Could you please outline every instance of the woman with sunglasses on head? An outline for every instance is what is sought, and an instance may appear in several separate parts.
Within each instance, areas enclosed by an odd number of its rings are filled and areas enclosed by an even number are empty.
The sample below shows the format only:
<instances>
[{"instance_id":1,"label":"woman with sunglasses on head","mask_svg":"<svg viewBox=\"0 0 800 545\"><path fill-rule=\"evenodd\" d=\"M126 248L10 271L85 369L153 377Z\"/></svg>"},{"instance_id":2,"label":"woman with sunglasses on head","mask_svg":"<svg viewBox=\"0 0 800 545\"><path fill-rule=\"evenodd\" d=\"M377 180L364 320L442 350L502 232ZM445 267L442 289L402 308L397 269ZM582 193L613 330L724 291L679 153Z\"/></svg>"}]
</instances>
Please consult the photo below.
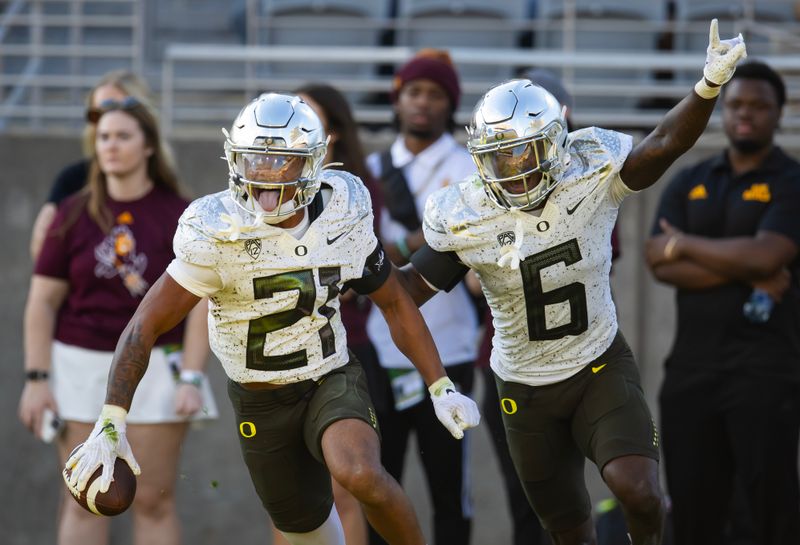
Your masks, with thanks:
<instances>
[{"instance_id":1,"label":"woman with sunglasses on head","mask_svg":"<svg viewBox=\"0 0 800 545\"><path fill-rule=\"evenodd\" d=\"M151 104L151 95L147 84L135 74L126 70L117 70L108 73L91 89L86 98L86 123L83 133L83 143L84 158L64 168L57 176L52 185L46 201L40 210L34 223L30 244L31 257L36 260L48 228L54 217L59 204L65 199L85 186L88 178L90 159L94 152L95 126L99 117L101 104L108 101L119 101L129 96L144 104Z\"/></svg>"},{"instance_id":2,"label":"woman with sunglasses on head","mask_svg":"<svg viewBox=\"0 0 800 545\"><path fill-rule=\"evenodd\" d=\"M173 258L172 241L178 220L188 203L180 193L177 178L167 159L154 112L134 97L104 100L96 115L93 156L88 169L88 185L62 202L45 236L32 279L25 312L24 331L26 381L19 406L19 418L30 431L41 436L46 410L59 414L66 426L56 442L61 464L92 429L96 415L102 407L114 348L119 336L145 294ZM139 462L146 471L139 477L133 508L134 544L177 544L181 539L174 494L180 448L190 417L213 417L217 413L203 371L208 353L206 306L202 300L184 322L160 337L130 414L128 436L132 445L138 445ZM109 537L109 519L84 511L77 503L67 498L61 505L58 532L58 544L106 544Z\"/></svg>"}]
</instances>

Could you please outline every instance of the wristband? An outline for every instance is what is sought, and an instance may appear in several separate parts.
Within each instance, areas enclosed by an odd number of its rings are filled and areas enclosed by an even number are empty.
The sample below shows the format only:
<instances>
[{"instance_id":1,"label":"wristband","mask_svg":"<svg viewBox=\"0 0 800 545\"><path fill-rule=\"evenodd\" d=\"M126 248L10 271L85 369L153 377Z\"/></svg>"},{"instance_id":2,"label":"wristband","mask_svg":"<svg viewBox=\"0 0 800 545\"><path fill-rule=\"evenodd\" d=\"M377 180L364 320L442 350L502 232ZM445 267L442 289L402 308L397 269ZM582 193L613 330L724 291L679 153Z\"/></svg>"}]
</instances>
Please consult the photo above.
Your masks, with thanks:
<instances>
[{"instance_id":1,"label":"wristband","mask_svg":"<svg viewBox=\"0 0 800 545\"><path fill-rule=\"evenodd\" d=\"M25 379L28 381L43 381L49 379L49 371L45 370L29 370L25 372Z\"/></svg>"},{"instance_id":2,"label":"wristband","mask_svg":"<svg viewBox=\"0 0 800 545\"><path fill-rule=\"evenodd\" d=\"M436 381L428 387L429 392L432 397L438 397L447 392L448 389L455 392L456 388L455 386L449 377L445 375Z\"/></svg>"},{"instance_id":3,"label":"wristband","mask_svg":"<svg viewBox=\"0 0 800 545\"><path fill-rule=\"evenodd\" d=\"M202 372L194 370L181 370L180 373L178 382L181 384L190 384L200 389L204 375Z\"/></svg>"},{"instance_id":4,"label":"wristband","mask_svg":"<svg viewBox=\"0 0 800 545\"><path fill-rule=\"evenodd\" d=\"M695 84L694 89L697 94L701 97L705 99L711 99L716 98L720 94L721 86L714 87L709 85L706 81L705 77L703 77Z\"/></svg>"},{"instance_id":5,"label":"wristband","mask_svg":"<svg viewBox=\"0 0 800 545\"><path fill-rule=\"evenodd\" d=\"M395 244L399 252L404 258L408 260L411 256L411 252L406 241L405 237L401 237L396 240Z\"/></svg>"}]
</instances>

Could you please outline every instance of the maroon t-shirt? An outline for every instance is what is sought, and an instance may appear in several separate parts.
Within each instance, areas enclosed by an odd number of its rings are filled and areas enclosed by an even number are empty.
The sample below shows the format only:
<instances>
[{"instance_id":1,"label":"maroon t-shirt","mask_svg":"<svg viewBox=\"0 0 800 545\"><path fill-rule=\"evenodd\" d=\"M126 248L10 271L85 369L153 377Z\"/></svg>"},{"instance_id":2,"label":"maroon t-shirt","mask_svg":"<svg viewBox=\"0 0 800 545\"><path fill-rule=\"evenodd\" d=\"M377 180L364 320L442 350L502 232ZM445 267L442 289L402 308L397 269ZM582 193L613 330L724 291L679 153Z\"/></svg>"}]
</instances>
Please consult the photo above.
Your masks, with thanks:
<instances>
[{"instance_id":1,"label":"maroon t-shirt","mask_svg":"<svg viewBox=\"0 0 800 545\"><path fill-rule=\"evenodd\" d=\"M125 202L107 199L107 205L114 219L114 226L108 234L103 233L84 207L75 223L62 236L60 228L83 195L74 195L63 202L50 228L34 270L35 274L69 281L69 291L66 299L59 311L54 339L67 344L100 351L113 351L119 337L150 286L159 278L173 258L172 242L179 218L189 203L182 198L158 186L141 199ZM182 343L184 327L182 323L158 339L157 344Z\"/></svg>"}]
</instances>

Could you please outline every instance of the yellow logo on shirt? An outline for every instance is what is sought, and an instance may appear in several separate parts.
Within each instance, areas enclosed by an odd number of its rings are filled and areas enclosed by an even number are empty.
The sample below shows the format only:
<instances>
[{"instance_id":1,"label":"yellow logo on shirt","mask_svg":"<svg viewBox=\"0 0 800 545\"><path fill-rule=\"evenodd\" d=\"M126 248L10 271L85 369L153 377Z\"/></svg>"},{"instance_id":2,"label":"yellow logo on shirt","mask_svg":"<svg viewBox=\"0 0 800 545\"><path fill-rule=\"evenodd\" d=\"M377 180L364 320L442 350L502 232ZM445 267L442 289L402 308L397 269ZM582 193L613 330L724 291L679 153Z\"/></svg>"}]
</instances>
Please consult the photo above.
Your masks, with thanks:
<instances>
[{"instance_id":1,"label":"yellow logo on shirt","mask_svg":"<svg viewBox=\"0 0 800 545\"><path fill-rule=\"evenodd\" d=\"M690 191L688 196L689 200L699 200L708 198L708 194L704 184L699 184Z\"/></svg>"},{"instance_id":2,"label":"yellow logo on shirt","mask_svg":"<svg viewBox=\"0 0 800 545\"><path fill-rule=\"evenodd\" d=\"M747 201L770 202L771 198L771 194L767 183L761 183L759 184L752 184L750 188L744 191L742 195L743 200Z\"/></svg>"}]
</instances>

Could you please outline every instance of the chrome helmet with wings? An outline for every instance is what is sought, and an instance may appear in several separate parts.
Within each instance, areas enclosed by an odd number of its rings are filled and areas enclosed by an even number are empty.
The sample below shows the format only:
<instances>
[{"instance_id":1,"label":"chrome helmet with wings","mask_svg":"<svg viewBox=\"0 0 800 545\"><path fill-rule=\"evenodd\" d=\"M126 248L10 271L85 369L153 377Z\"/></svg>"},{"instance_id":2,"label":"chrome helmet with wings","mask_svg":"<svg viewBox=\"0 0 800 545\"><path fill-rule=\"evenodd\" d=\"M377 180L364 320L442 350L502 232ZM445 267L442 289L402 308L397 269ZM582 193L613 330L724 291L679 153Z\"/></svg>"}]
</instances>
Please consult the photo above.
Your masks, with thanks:
<instances>
[{"instance_id":1,"label":"chrome helmet with wings","mask_svg":"<svg viewBox=\"0 0 800 545\"><path fill-rule=\"evenodd\" d=\"M229 169L229 189L235 203L248 214L261 218L268 223L278 223L310 204L320 187L320 175L327 148L327 139L322 122L310 106L294 95L265 93L249 103L240 111L229 132L223 129L226 136L225 154Z\"/></svg>"},{"instance_id":2,"label":"chrome helmet with wings","mask_svg":"<svg viewBox=\"0 0 800 545\"><path fill-rule=\"evenodd\" d=\"M537 207L557 184L569 161L566 145L568 131L564 109L550 93L526 79L517 79L500 84L490 89L482 98L474 109L468 132L467 147L476 165L488 196L498 206L511 210L529 210Z\"/></svg>"}]
</instances>

